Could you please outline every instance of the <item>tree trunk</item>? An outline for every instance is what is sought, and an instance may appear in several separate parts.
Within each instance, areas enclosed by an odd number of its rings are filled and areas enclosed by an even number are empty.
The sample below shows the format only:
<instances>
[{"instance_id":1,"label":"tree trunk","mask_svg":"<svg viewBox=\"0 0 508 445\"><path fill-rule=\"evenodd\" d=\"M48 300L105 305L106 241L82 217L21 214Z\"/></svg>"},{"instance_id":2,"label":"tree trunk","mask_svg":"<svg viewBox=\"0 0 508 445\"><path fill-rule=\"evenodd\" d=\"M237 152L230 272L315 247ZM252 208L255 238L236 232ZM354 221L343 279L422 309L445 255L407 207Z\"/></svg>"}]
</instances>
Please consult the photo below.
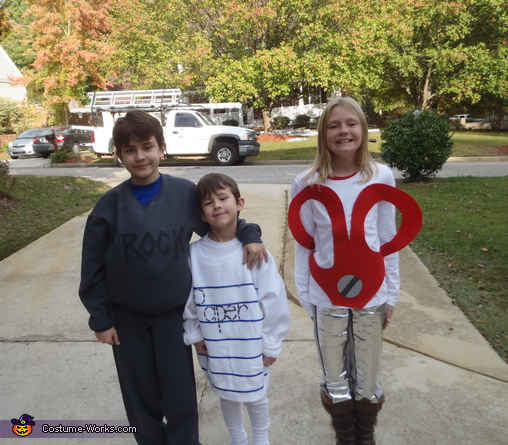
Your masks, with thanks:
<instances>
[{"instance_id":1,"label":"tree trunk","mask_svg":"<svg viewBox=\"0 0 508 445\"><path fill-rule=\"evenodd\" d=\"M271 133L272 131L271 118L271 110L267 109L263 109L262 112L263 121L264 131L266 133Z\"/></svg>"},{"instance_id":2,"label":"tree trunk","mask_svg":"<svg viewBox=\"0 0 508 445\"><path fill-rule=\"evenodd\" d=\"M431 102L434 96L434 95L431 90L432 86L431 85L431 76L433 72L433 65L431 64L428 69L427 72L423 89L421 109L424 110L430 109L431 105Z\"/></svg>"}]
</instances>

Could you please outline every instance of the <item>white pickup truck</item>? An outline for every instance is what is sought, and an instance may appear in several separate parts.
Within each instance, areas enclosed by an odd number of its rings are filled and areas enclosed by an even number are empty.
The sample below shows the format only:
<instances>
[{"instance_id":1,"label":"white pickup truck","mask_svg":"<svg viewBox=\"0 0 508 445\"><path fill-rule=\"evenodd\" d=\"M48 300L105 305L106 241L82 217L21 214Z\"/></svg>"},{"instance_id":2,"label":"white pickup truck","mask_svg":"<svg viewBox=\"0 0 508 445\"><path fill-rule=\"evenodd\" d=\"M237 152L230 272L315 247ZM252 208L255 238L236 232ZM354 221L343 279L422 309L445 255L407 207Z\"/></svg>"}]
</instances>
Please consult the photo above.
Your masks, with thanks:
<instances>
[{"instance_id":1,"label":"white pickup truck","mask_svg":"<svg viewBox=\"0 0 508 445\"><path fill-rule=\"evenodd\" d=\"M224 166L240 164L249 156L255 156L259 154L260 148L256 133L252 130L246 128L233 126L217 125L207 116L197 111L200 105L185 105L177 102L180 93L178 89L171 90L149 90L93 93L91 109L94 113L101 113L103 122L103 127L94 127L95 141L91 150L98 155L115 155L115 150L112 139L112 129L115 118L134 108L142 109L149 112L159 119L163 128L167 148L165 154L165 158L212 158L216 164ZM120 161L115 157L116 162L120 166ZM77 113L82 110L70 110Z\"/></svg>"},{"instance_id":2,"label":"white pickup truck","mask_svg":"<svg viewBox=\"0 0 508 445\"><path fill-rule=\"evenodd\" d=\"M165 154L165 158L201 157L212 158L216 164L225 166L237 164L241 164L247 156L255 156L259 154L260 148L256 133L252 130L240 127L216 125L206 116L194 110L179 109L167 111L164 118L163 128L167 148ZM112 137L112 127L95 127L95 141L92 151L98 155L115 155ZM158 117L159 113L153 113Z\"/></svg>"}]
</instances>

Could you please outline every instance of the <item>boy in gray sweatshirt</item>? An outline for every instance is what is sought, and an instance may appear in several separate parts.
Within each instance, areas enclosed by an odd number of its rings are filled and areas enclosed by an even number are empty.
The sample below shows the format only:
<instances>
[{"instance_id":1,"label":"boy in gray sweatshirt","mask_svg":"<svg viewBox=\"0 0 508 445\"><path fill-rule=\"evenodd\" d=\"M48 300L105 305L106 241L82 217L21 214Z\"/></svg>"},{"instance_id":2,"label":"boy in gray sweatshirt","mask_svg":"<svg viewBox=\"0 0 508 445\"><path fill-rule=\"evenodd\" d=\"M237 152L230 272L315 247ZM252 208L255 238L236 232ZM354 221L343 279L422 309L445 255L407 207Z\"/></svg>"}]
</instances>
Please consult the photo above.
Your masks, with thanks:
<instances>
[{"instance_id":1,"label":"boy in gray sweatshirt","mask_svg":"<svg viewBox=\"0 0 508 445\"><path fill-rule=\"evenodd\" d=\"M182 313L191 287L191 277L188 264L189 244L193 231L202 237L208 230L195 205L195 185L191 181L159 173L159 160L164 156L165 146L162 127L156 118L142 110L134 110L117 120L112 134L118 157L132 176L102 196L88 217L83 240L80 298L90 315L89 324L99 341L112 346L124 403L130 425L136 427L135 439L139 445L198 445L198 419L194 375L191 349L183 343ZM241 221L238 228L238 237L249 251L248 262L251 267L263 260L264 251L258 226Z\"/></svg>"}]
</instances>

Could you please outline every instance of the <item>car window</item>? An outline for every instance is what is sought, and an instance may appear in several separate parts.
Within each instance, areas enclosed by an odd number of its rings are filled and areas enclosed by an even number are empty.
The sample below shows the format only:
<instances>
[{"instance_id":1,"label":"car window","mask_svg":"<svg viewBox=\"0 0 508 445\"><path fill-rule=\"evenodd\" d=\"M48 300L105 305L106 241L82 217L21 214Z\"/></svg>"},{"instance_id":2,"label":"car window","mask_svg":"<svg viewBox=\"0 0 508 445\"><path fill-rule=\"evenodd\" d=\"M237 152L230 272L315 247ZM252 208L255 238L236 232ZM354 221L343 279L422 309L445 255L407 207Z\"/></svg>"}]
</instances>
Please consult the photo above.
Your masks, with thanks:
<instances>
[{"instance_id":1,"label":"car window","mask_svg":"<svg viewBox=\"0 0 508 445\"><path fill-rule=\"evenodd\" d=\"M196 118L196 117L190 114L182 113L178 113L176 114L175 123L175 127L199 127L200 125L199 121Z\"/></svg>"},{"instance_id":2,"label":"car window","mask_svg":"<svg viewBox=\"0 0 508 445\"><path fill-rule=\"evenodd\" d=\"M29 129L31 130L27 130L19 135L18 138L23 138L34 137L40 134L45 130L43 129Z\"/></svg>"}]
</instances>

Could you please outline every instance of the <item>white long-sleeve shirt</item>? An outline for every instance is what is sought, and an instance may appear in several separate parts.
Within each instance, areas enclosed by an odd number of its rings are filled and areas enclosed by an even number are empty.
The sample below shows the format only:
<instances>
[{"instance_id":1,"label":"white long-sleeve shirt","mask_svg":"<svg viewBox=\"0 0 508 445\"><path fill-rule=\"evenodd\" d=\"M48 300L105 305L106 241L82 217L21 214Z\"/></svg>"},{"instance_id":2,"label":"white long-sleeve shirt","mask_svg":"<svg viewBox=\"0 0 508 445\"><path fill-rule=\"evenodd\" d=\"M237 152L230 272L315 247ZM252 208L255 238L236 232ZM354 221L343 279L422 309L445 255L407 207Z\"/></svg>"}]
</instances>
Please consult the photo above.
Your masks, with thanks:
<instances>
[{"instance_id":1,"label":"white long-sleeve shirt","mask_svg":"<svg viewBox=\"0 0 508 445\"><path fill-rule=\"evenodd\" d=\"M268 379L267 370L263 365L263 355L275 358L282 352L282 343L289 330L290 317L284 282L279 274L273 257L269 254L269 261L258 268L248 269L246 265L242 265L243 251L241 243L237 239L223 243L214 242L206 236L190 245L190 264L193 282L193 287L184 312L184 342L189 345L204 340L207 348L208 356L198 354L199 362L214 391L219 397L234 401L247 402L259 400L265 395Z\"/></svg>"},{"instance_id":2,"label":"white long-sleeve shirt","mask_svg":"<svg viewBox=\"0 0 508 445\"><path fill-rule=\"evenodd\" d=\"M334 240L331 221L328 211L322 203L315 200L309 200L302 205L300 212L301 221L306 231L314 240L315 248L314 257L319 267L324 268L330 268L334 263ZM361 177L359 173L347 178L330 178L322 184L335 192L342 204L347 232L346 236L350 238L353 207L360 193L368 186L374 184L384 184L390 186L395 186L395 180L392 171L385 165L377 164L377 172L369 182L360 182ZM301 304L311 316L312 306L335 307L328 296L314 279L311 274L309 267L309 258L313 251L304 247L296 241L295 262L295 281ZM379 252L380 246L392 240L396 233L395 212L395 206L385 201L381 201L374 205L365 218L364 226L366 243L374 252ZM396 252L384 257L385 269L385 278L376 294L363 307L372 307L387 303L394 306L398 300L400 281L399 276L398 253ZM307 172L303 172L294 179L291 191L292 199L309 185L305 177ZM316 180L317 174L310 178L310 185ZM358 220L353 225L362 224ZM370 267L366 260L365 267Z\"/></svg>"}]
</instances>

